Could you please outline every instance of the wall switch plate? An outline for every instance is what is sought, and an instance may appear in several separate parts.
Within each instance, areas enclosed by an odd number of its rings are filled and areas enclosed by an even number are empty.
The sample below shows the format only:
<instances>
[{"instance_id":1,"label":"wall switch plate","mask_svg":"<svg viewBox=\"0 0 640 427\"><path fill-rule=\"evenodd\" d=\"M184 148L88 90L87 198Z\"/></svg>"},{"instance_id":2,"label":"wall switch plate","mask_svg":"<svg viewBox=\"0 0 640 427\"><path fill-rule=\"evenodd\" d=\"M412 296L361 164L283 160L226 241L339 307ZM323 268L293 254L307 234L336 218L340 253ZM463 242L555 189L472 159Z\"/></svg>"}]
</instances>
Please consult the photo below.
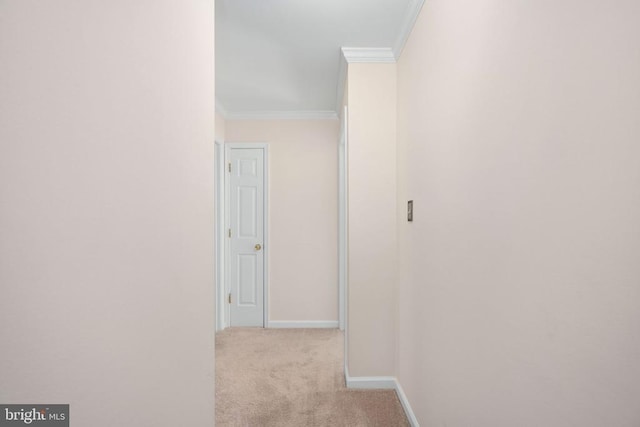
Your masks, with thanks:
<instances>
[{"instance_id":1,"label":"wall switch plate","mask_svg":"<svg viewBox=\"0 0 640 427\"><path fill-rule=\"evenodd\" d=\"M407 217L408 222L413 222L413 200L409 200L408 202Z\"/></svg>"}]
</instances>

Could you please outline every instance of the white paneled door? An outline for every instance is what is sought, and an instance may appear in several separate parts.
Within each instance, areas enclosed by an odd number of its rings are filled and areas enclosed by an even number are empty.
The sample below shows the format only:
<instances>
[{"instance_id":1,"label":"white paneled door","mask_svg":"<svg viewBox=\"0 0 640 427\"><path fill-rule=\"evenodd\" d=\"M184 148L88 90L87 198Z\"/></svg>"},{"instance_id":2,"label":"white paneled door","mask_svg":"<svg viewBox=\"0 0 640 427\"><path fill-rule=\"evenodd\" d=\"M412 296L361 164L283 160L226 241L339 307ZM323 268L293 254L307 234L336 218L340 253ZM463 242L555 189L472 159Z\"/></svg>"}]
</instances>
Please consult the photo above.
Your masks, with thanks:
<instances>
[{"instance_id":1,"label":"white paneled door","mask_svg":"<svg viewBox=\"0 0 640 427\"><path fill-rule=\"evenodd\" d=\"M264 148L232 148L228 150L229 198L229 288L230 326L264 326L264 270L265 266L264 251L264 221L265 209L264 186Z\"/></svg>"}]
</instances>

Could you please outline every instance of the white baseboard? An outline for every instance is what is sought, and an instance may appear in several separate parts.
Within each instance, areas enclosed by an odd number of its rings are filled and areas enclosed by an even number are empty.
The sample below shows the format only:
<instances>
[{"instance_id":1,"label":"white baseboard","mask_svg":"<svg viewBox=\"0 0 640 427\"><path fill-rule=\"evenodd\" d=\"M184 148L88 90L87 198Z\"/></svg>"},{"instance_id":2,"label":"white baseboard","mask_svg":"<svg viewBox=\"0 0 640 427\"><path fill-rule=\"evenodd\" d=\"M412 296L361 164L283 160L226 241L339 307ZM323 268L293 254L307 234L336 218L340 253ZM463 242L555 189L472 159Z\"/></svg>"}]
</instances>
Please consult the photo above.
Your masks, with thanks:
<instances>
[{"instance_id":1,"label":"white baseboard","mask_svg":"<svg viewBox=\"0 0 640 427\"><path fill-rule=\"evenodd\" d=\"M338 321L268 321L268 328L329 328L334 329L339 327Z\"/></svg>"},{"instance_id":2,"label":"white baseboard","mask_svg":"<svg viewBox=\"0 0 640 427\"><path fill-rule=\"evenodd\" d=\"M397 379L394 380L396 385L395 390L410 424L413 427L420 427L415 414L412 409L408 399L401 386Z\"/></svg>"},{"instance_id":3,"label":"white baseboard","mask_svg":"<svg viewBox=\"0 0 640 427\"><path fill-rule=\"evenodd\" d=\"M348 369L345 369L345 377L347 388L354 389L394 389L403 408L409 422L412 427L419 427L419 424L410 404L408 399L396 377L387 377L383 376L373 377L351 377L348 373Z\"/></svg>"},{"instance_id":4,"label":"white baseboard","mask_svg":"<svg viewBox=\"0 0 640 427\"><path fill-rule=\"evenodd\" d=\"M395 377L384 377L381 376L377 377L347 377L346 382L347 388L356 389L395 389Z\"/></svg>"}]
</instances>

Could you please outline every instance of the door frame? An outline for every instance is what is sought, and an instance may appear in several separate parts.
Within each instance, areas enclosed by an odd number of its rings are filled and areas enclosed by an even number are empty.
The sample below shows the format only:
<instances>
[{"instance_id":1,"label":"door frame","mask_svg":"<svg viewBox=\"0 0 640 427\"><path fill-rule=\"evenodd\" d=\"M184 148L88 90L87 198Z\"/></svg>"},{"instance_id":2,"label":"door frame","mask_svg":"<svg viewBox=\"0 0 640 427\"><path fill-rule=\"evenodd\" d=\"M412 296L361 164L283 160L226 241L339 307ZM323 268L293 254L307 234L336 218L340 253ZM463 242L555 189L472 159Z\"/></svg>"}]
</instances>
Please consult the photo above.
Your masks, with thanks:
<instances>
[{"instance_id":1,"label":"door frame","mask_svg":"<svg viewBox=\"0 0 640 427\"><path fill-rule=\"evenodd\" d=\"M221 186L222 191L218 191L217 198L219 212L223 213L222 232L218 233L218 246L222 249L216 258L223 266L223 272L219 275L220 279L217 285L218 289L218 310L221 314L217 316L217 330L222 330L230 326L230 312L227 297L230 289L228 272L230 267L230 257L226 256L230 251L230 240L227 233L230 223L230 205L229 201L230 183L227 166L230 160L230 150L235 149L262 149L264 154L263 159L263 201L264 205L263 214L263 254L264 258L263 267L263 328L268 328L269 272L269 242L268 223L269 201L268 197L269 191L268 171L269 159L269 143L243 143L223 142L224 156L222 164L217 163L222 169L222 178L223 182Z\"/></svg>"},{"instance_id":2,"label":"door frame","mask_svg":"<svg viewBox=\"0 0 640 427\"><path fill-rule=\"evenodd\" d=\"M223 141L219 140L215 140L214 188L215 210L215 248L216 252L215 259L216 272L215 276L216 290L216 305L215 328L216 332L224 329L229 323L229 311L226 307L226 293L225 276L226 272L225 253L225 205L225 157L225 145Z\"/></svg>"},{"instance_id":3,"label":"door frame","mask_svg":"<svg viewBox=\"0 0 640 427\"><path fill-rule=\"evenodd\" d=\"M342 110L340 134L339 138L338 151L339 162L338 181L339 212L338 241L339 248L338 252L339 278L338 282L339 298L339 327L344 333L344 346L343 350L344 358L344 370L345 380L349 378L349 324L348 320L349 306L349 241L348 237L349 227L349 182L348 178L349 167L348 144L349 146L348 106L344 105Z\"/></svg>"},{"instance_id":4,"label":"door frame","mask_svg":"<svg viewBox=\"0 0 640 427\"><path fill-rule=\"evenodd\" d=\"M341 118L341 122L338 149L338 219L339 223L338 228L338 305L339 329L344 331L346 327L347 295L348 267L348 241L347 237L348 233L348 157L347 108L345 105Z\"/></svg>"}]
</instances>

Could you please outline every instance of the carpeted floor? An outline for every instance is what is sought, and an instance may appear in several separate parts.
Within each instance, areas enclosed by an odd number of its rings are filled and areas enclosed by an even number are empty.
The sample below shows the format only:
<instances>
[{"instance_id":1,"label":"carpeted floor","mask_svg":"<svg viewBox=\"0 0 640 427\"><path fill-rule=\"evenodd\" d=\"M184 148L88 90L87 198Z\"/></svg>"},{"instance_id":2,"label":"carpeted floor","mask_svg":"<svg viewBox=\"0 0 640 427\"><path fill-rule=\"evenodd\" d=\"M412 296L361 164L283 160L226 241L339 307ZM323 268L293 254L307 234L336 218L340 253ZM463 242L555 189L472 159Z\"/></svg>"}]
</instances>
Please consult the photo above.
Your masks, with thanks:
<instances>
[{"instance_id":1,"label":"carpeted floor","mask_svg":"<svg viewBox=\"0 0 640 427\"><path fill-rule=\"evenodd\" d=\"M395 392L391 390L351 390L345 388L343 369L343 333L335 329L286 329L230 328L218 333L216 337L216 426L256 426L299 426L373 426L388 427L409 425Z\"/></svg>"}]
</instances>

